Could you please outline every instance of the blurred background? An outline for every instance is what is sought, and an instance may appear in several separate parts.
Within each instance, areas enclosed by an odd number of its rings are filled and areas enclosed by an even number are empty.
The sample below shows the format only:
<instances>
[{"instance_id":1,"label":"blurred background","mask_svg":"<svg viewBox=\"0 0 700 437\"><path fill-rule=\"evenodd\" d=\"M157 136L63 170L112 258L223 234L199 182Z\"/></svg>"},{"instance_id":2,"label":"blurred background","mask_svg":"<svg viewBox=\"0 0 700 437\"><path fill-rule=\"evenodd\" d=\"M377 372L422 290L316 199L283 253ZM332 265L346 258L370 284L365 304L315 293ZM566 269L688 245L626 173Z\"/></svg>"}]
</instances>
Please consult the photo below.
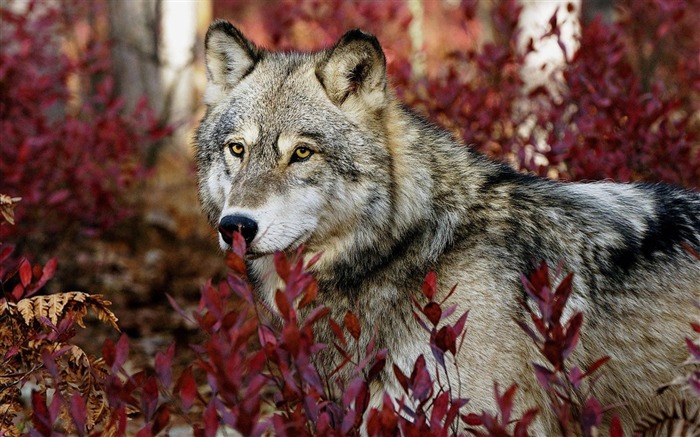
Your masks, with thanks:
<instances>
[{"instance_id":1,"label":"blurred background","mask_svg":"<svg viewBox=\"0 0 700 437\"><path fill-rule=\"evenodd\" d=\"M508 161L523 171L569 180L665 181L697 189L700 185L700 0L457 1L453 0L364 1L316 0L250 2L215 0L188 1L180 0L0 0L0 194L19 199L14 206L14 224L0 224L0 242L16 247L11 259L3 260L3 270L22 255L35 264L58 258L58 271L45 292L77 290L103 294L112 301L122 329L132 338L132 352L141 353L145 360L174 337L185 343L190 331L164 297L168 292L186 308L197 304L200 288L208 278L222 278L226 270L214 234L199 210L191 138L204 109L200 101L205 86L203 38L213 17L233 21L254 43L266 48L311 50L332 45L345 31L357 27L376 33L386 52L390 77L401 99L485 154ZM90 330L91 342L102 344L98 330Z\"/></svg>"}]
</instances>

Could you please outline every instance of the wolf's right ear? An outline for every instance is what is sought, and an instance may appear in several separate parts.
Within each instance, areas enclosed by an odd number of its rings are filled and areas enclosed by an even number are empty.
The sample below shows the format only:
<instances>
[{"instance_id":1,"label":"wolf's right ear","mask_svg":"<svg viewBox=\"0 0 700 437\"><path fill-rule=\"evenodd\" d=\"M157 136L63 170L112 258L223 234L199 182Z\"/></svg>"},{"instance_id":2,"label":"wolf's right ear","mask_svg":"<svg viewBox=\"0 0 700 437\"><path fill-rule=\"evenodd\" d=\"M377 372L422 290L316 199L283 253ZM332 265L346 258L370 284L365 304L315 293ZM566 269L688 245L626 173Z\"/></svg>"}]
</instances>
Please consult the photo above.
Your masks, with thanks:
<instances>
[{"instance_id":1,"label":"wolf's right ear","mask_svg":"<svg viewBox=\"0 0 700 437\"><path fill-rule=\"evenodd\" d=\"M261 57L261 51L252 43L235 27L226 20L215 20L209 27L205 40L205 53L208 84L205 92L204 101L207 105L214 103L223 97L227 91L236 85L242 79L251 72Z\"/></svg>"},{"instance_id":2,"label":"wolf's right ear","mask_svg":"<svg viewBox=\"0 0 700 437\"><path fill-rule=\"evenodd\" d=\"M343 35L333 48L328 51L326 57L317 65L316 74L319 80L323 85L329 97L336 105L341 106L355 96L365 104L375 109L384 105L387 79L386 74L386 60L382 49L377 39L374 35L356 29L350 31Z\"/></svg>"}]
</instances>

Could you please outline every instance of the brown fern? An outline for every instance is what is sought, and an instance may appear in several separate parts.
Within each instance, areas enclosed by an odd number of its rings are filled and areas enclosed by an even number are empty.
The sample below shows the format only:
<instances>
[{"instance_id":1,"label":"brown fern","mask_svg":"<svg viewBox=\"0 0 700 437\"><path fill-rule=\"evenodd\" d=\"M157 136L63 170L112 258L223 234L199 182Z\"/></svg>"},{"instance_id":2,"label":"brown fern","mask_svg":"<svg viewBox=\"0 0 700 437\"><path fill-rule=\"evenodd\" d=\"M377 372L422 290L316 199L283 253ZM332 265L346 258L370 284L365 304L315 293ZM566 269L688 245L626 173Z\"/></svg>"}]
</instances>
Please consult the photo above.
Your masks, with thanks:
<instances>
[{"instance_id":1,"label":"brown fern","mask_svg":"<svg viewBox=\"0 0 700 437\"><path fill-rule=\"evenodd\" d=\"M4 194L0 194L0 215L4 221L14 226L14 205L22 199L18 197L14 197L14 198Z\"/></svg>"},{"instance_id":2,"label":"brown fern","mask_svg":"<svg viewBox=\"0 0 700 437\"><path fill-rule=\"evenodd\" d=\"M15 435L16 430L12 425L22 412L20 388L29 380L34 381L41 392L53 387L63 399L69 399L73 393L79 393L85 402L87 411L86 426L88 431L105 422L109 417L109 408L105 392L102 385L110 370L101 358L89 357L80 347L67 343L72 335L55 335L58 326L67 320L84 328L83 320L90 310L102 321L118 330L117 318L108 307L111 303L100 296L79 292L68 292L50 295L26 298L14 303L0 298L0 380L0 429L8 429L7 435ZM74 427L65 403L59 422L55 426L58 431L70 433ZM48 370L44 363L48 352L56 366Z\"/></svg>"},{"instance_id":3,"label":"brown fern","mask_svg":"<svg viewBox=\"0 0 700 437\"><path fill-rule=\"evenodd\" d=\"M117 318L107 307L112 303L103 299L101 295L92 295L82 292L73 291L44 296L38 296L21 300L15 305L23 317L25 324L29 326L40 321L41 317L48 318L54 326L58 325L60 319L68 317L80 326L84 328L83 318L87 315L88 309L92 309L100 320L109 324L118 331Z\"/></svg>"},{"instance_id":4,"label":"brown fern","mask_svg":"<svg viewBox=\"0 0 700 437\"><path fill-rule=\"evenodd\" d=\"M649 415L638 422L635 428L635 435L639 435L645 437L696 437L700 436L700 408L696 405L691 405L685 402L680 402L667 411L662 412Z\"/></svg>"}]
</instances>

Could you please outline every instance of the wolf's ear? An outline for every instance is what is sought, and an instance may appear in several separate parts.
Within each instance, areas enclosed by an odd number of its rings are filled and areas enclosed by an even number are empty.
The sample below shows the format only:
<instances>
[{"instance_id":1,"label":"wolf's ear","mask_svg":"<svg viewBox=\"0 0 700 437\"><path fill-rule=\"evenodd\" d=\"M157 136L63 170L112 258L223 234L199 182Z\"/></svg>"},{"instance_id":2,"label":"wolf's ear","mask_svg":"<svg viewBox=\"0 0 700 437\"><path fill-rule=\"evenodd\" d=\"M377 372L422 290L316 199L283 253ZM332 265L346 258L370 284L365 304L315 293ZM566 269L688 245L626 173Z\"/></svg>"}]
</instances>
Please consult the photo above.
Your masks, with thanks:
<instances>
[{"instance_id":1,"label":"wolf's ear","mask_svg":"<svg viewBox=\"0 0 700 437\"><path fill-rule=\"evenodd\" d=\"M234 86L252 70L261 57L261 51L252 43L235 27L227 21L221 20L215 20L208 29L205 40L205 48L206 66L208 83L204 99L206 104L214 103L224 95L226 91Z\"/></svg>"},{"instance_id":2,"label":"wolf's ear","mask_svg":"<svg viewBox=\"0 0 700 437\"><path fill-rule=\"evenodd\" d=\"M383 105L385 98L386 80L386 60L380 44L375 36L356 29L350 31L343 35L333 48L328 51L326 57L319 64L316 70L316 75L326 90L329 97L336 105L341 106L351 97L356 96L370 106L375 108Z\"/></svg>"}]
</instances>

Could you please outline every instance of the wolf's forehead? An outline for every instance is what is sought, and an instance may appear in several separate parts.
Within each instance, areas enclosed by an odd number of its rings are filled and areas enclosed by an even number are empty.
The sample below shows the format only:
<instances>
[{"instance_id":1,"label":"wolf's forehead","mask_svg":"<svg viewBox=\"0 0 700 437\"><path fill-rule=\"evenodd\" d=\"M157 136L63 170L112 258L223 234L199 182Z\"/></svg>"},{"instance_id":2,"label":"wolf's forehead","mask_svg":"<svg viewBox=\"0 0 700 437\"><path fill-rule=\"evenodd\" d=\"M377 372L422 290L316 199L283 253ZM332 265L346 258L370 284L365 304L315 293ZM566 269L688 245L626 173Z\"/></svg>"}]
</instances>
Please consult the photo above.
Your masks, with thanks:
<instances>
[{"instance_id":1,"label":"wolf's forehead","mask_svg":"<svg viewBox=\"0 0 700 437\"><path fill-rule=\"evenodd\" d=\"M275 56L268 60L263 59L251 73L249 78L250 90L258 102L265 104L257 106L261 111L280 110L294 111L306 102L317 102L321 100L326 100L324 91L316 75L316 63L312 57Z\"/></svg>"},{"instance_id":2,"label":"wolf's forehead","mask_svg":"<svg viewBox=\"0 0 700 437\"><path fill-rule=\"evenodd\" d=\"M290 70L283 68L278 65L269 66L261 65L235 90L228 113L230 117L244 124L256 124L262 127L272 128L276 127L283 130L312 126L319 123L331 116L335 109L315 75L313 68L307 67Z\"/></svg>"}]
</instances>

